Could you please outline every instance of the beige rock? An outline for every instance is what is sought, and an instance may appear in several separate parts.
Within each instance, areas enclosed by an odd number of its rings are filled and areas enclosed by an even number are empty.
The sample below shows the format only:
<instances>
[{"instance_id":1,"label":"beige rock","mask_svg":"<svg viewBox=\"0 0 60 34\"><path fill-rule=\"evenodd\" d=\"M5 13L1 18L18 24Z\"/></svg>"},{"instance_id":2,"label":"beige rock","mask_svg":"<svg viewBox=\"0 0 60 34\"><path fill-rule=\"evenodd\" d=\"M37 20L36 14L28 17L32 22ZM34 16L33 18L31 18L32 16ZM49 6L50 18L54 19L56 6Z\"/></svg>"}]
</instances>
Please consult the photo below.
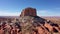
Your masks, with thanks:
<instances>
[{"instance_id":1,"label":"beige rock","mask_svg":"<svg viewBox=\"0 0 60 34\"><path fill-rule=\"evenodd\" d=\"M53 29L53 28L50 24L46 23L45 24L44 26L50 30L48 31L52 31Z\"/></svg>"}]
</instances>

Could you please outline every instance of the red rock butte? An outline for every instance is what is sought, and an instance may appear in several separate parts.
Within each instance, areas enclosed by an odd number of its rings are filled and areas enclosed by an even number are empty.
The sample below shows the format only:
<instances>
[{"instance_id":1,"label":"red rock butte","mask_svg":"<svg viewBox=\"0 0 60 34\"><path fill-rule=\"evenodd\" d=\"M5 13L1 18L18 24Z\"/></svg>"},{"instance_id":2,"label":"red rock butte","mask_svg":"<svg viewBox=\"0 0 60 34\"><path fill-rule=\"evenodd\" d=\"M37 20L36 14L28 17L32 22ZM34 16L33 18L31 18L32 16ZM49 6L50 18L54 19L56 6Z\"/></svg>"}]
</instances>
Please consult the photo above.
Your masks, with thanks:
<instances>
[{"instance_id":1,"label":"red rock butte","mask_svg":"<svg viewBox=\"0 0 60 34\"><path fill-rule=\"evenodd\" d=\"M20 16L37 16L36 9L34 8L29 7L24 9L23 9Z\"/></svg>"}]
</instances>

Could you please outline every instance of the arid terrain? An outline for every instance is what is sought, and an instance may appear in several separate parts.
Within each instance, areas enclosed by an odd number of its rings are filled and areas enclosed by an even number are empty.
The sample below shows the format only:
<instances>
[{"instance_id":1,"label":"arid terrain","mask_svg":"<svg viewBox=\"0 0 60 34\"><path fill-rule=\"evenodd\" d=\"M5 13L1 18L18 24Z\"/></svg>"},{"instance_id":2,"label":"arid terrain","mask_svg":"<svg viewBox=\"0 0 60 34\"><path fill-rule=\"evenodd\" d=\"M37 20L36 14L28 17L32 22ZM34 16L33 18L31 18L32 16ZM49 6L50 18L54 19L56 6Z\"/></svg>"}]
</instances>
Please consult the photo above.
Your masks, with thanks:
<instances>
[{"instance_id":1,"label":"arid terrain","mask_svg":"<svg viewBox=\"0 0 60 34\"><path fill-rule=\"evenodd\" d=\"M60 24L60 17L58 16L42 16L42 18L49 20L55 23ZM0 16L0 20L3 19L1 20L6 19L4 20L8 19L12 19L20 17L18 16Z\"/></svg>"},{"instance_id":2,"label":"arid terrain","mask_svg":"<svg viewBox=\"0 0 60 34\"><path fill-rule=\"evenodd\" d=\"M34 8L29 7L24 9L23 9L20 15L21 16L1 16L0 19L0 34L60 34L60 17L43 17L37 16L36 9Z\"/></svg>"},{"instance_id":3,"label":"arid terrain","mask_svg":"<svg viewBox=\"0 0 60 34\"><path fill-rule=\"evenodd\" d=\"M60 25L60 17L57 17L57 16L56 17L41 17L47 20L50 20L51 22L56 23ZM1 23L1 21L6 21L7 19L10 19L7 21L7 24L9 20L13 21L11 19L16 20L15 18L19 17L19 16L1 16L0 19L1 20L0 23ZM59 33L56 33L56 34L59 34ZM21 34L20 32L19 34ZM14 23L14 22L11 22ZM3 17L3 18L2 17ZM2 19L2 20L1 19ZM3 22L2 22L3 23ZM1 25L1 24L0 24ZM9 25L8 25L9 26ZM10 27L9 27L10 28ZM39 28L39 27L38 28ZM41 29L41 28L40 28ZM43 31L43 30L42 30ZM40 31L41 32L41 31ZM23 33L24 34L24 33ZM54 33L55 34L55 33Z\"/></svg>"},{"instance_id":4,"label":"arid terrain","mask_svg":"<svg viewBox=\"0 0 60 34\"><path fill-rule=\"evenodd\" d=\"M60 24L60 17L58 16L51 16L47 17L48 16L44 17L41 17L51 21L55 23Z\"/></svg>"}]
</instances>

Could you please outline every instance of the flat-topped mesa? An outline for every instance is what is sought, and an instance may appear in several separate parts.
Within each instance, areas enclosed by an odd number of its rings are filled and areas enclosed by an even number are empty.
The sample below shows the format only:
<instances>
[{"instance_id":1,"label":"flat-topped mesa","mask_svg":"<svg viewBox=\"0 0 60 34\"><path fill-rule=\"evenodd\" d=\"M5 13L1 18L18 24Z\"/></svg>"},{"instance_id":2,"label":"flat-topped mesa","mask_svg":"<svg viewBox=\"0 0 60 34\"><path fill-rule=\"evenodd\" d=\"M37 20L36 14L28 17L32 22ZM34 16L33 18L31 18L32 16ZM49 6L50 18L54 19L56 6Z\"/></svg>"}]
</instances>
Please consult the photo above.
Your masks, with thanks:
<instances>
[{"instance_id":1,"label":"flat-topped mesa","mask_svg":"<svg viewBox=\"0 0 60 34\"><path fill-rule=\"evenodd\" d=\"M20 16L22 17L27 16L37 16L36 11L36 9L34 8L29 7L24 9L23 9Z\"/></svg>"}]
</instances>

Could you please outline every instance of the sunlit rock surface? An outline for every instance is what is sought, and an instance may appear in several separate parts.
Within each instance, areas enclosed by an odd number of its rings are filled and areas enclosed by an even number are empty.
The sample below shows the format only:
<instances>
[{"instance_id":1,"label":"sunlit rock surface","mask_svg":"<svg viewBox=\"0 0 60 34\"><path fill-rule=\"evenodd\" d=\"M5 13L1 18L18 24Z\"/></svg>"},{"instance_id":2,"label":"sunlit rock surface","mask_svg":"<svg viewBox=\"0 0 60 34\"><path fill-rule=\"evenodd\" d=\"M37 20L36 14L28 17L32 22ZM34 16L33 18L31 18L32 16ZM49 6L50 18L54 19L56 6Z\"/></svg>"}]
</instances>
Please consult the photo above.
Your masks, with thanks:
<instances>
[{"instance_id":1,"label":"sunlit rock surface","mask_svg":"<svg viewBox=\"0 0 60 34\"><path fill-rule=\"evenodd\" d=\"M37 17L36 10L36 9L29 7L31 8L27 8L23 10L21 14L19 19L21 27L22 33L23 34L34 34L32 33L37 34L53 34L54 32L58 33L57 32L59 33L60 32L59 27L60 29L59 25L54 23L49 20L47 20L38 16Z\"/></svg>"},{"instance_id":2,"label":"sunlit rock surface","mask_svg":"<svg viewBox=\"0 0 60 34\"><path fill-rule=\"evenodd\" d=\"M37 16L36 11L36 9L34 8L29 7L24 9L23 9L20 16Z\"/></svg>"},{"instance_id":3,"label":"sunlit rock surface","mask_svg":"<svg viewBox=\"0 0 60 34\"><path fill-rule=\"evenodd\" d=\"M24 9L23 8L22 14L21 12L20 17L13 19L4 19L1 21L0 22L0 34L60 34L60 25L52 22L49 20L47 20L41 17L37 16L36 11L36 9L34 8L29 7Z\"/></svg>"}]
</instances>

